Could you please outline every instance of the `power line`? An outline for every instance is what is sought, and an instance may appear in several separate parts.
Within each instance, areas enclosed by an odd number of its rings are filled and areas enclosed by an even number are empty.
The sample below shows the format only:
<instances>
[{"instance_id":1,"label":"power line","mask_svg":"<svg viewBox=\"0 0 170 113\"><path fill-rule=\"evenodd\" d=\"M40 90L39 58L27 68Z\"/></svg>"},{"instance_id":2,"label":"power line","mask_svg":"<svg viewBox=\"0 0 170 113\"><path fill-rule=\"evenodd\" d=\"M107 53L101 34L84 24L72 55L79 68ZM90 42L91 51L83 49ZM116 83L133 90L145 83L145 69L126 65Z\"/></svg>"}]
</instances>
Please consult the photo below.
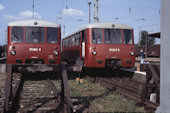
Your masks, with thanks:
<instances>
[{"instance_id":1,"label":"power line","mask_svg":"<svg viewBox=\"0 0 170 113\"><path fill-rule=\"evenodd\" d=\"M153 24L142 26L140 27L148 27L157 26L161 24L159 23L155 24Z\"/></svg>"},{"instance_id":2,"label":"power line","mask_svg":"<svg viewBox=\"0 0 170 113\"><path fill-rule=\"evenodd\" d=\"M136 27L135 30L140 28L144 28L156 26L160 26L160 23L155 23L157 24L153 24L141 26Z\"/></svg>"}]
</instances>

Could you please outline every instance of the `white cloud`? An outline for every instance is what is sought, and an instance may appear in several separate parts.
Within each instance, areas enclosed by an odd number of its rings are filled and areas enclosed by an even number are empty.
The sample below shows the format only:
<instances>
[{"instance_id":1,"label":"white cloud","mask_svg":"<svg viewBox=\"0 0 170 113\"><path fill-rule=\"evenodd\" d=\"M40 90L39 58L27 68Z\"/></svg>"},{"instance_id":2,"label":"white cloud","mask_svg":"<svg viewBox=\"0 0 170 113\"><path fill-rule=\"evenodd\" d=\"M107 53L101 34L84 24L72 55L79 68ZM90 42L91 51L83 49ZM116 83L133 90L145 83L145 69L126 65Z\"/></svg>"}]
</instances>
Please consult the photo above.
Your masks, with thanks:
<instances>
[{"instance_id":1,"label":"white cloud","mask_svg":"<svg viewBox=\"0 0 170 113\"><path fill-rule=\"evenodd\" d=\"M33 15L33 13L30 11L22 11L24 12L20 12L17 16L13 15L9 15L9 14L4 15L3 17L8 20L25 20L32 19ZM34 18L37 19L41 19L43 18L39 15L41 14L39 14L35 12L34 11Z\"/></svg>"},{"instance_id":2,"label":"white cloud","mask_svg":"<svg viewBox=\"0 0 170 113\"><path fill-rule=\"evenodd\" d=\"M81 16L85 14L80 10L69 8L71 9L63 9L62 13L65 15L70 16Z\"/></svg>"},{"instance_id":3,"label":"white cloud","mask_svg":"<svg viewBox=\"0 0 170 113\"><path fill-rule=\"evenodd\" d=\"M4 9L6 8L1 4L0 5L0 11Z\"/></svg>"}]
</instances>

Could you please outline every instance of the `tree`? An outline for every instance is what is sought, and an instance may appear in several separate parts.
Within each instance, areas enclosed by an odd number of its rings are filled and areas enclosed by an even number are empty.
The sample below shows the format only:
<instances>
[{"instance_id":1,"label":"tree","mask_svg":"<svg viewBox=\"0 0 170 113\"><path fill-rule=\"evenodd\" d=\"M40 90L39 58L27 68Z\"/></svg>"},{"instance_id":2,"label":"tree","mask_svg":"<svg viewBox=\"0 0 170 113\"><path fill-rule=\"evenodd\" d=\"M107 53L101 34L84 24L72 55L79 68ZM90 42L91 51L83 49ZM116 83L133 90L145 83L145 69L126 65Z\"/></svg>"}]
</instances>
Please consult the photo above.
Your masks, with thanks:
<instances>
[{"instance_id":1,"label":"tree","mask_svg":"<svg viewBox=\"0 0 170 113\"><path fill-rule=\"evenodd\" d=\"M0 45L0 57L4 57L6 53L6 51L7 45Z\"/></svg>"},{"instance_id":2,"label":"tree","mask_svg":"<svg viewBox=\"0 0 170 113\"><path fill-rule=\"evenodd\" d=\"M141 34L139 38L140 38L140 40L139 44L142 45L146 45L146 39L147 41L147 45L152 45L156 42L154 37L148 37L148 32L145 30L141 31L140 34Z\"/></svg>"}]
</instances>

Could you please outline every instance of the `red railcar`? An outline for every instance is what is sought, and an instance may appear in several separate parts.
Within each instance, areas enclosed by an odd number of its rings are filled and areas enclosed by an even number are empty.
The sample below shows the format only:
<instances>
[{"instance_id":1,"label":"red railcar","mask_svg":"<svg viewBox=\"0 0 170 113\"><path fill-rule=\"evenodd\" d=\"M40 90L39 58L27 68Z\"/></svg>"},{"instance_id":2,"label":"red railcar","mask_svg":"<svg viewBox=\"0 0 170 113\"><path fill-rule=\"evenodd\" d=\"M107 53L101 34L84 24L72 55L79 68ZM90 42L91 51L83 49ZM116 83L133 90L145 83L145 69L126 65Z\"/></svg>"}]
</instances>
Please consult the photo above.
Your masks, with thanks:
<instances>
[{"instance_id":1,"label":"red railcar","mask_svg":"<svg viewBox=\"0 0 170 113\"><path fill-rule=\"evenodd\" d=\"M60 46L61 38L60 31L61 33L60 25L51 22L38 20L28 20L26 21L20 21L10 22L8 25L8 38L7 57L7 64L16 64L20 65L27 64L48 64L46 65L55 64L60 64L61 60L61 50Z\"/></svg>"},{"instance_id":2,"label":"red railcar","mask_svg":"<svg viewBox=\"0 0 170 113\"><path fill-rule=\"evenodd\" d=\"M82 28L75 32L65 37L62 41L62 60L71 63L78 65L82 65L84 67L91 68L95 68L116 67L131 68L134 66L135 60L134 37L133 39L133 28L127 25L114 23L94 23L96 24L92 24L84 25Z\"/></svg>"},{"instance_id":3,"label":"red railcar","mask_svg":"<svg viewBox=\"0 0 170 113\"><path fill-rule=\"evenodd\" d=\"M140 56L140 50L143 50L147 55L147 57L160 57L160 44L156 44L154 45L146 45L148 46L144 45L135 45L136 56Z\"/></svg>"}]
</instances>

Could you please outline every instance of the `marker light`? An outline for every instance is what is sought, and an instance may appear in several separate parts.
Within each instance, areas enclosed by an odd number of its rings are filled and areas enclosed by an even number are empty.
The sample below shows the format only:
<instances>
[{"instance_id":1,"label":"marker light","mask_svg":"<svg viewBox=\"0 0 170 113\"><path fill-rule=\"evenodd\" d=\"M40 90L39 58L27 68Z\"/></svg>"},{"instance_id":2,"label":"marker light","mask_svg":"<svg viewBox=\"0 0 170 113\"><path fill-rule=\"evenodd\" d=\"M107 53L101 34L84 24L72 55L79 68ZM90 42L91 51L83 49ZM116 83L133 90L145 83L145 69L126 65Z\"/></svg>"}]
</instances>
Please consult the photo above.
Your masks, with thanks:
<instances>
[{"instance_id":1,"label":"marker light","mask_svg":"<svg viewBox=\"0 0 170 113\"><path fill-rule=\"evenodd\" d=\"M95 55L98 53L95 51L93 51L92 54Z\"/></svg>"},{"instance_id":2,"label":"marker light","mask_svg":"<svg viewBox=\"0 0 170 113\"><path fill-rule=\"evenodd\" d=\"M13 49L10 53L12 53L10 54L14 56L16 53Z\"/></svg>"},{"instance_id":3,"label":"marker light","mask_svg":"<svg viewBox=\"0 0 170 113\"><path fill-rule=\"evenodd\" d=\"M130 52L130 55L133 56L134 54L134 52Z\"/></svg>"},{"instance_id":4,"label":"marker light","mask_svg":"<svg viewBox=\"0 0 170 113\"><path fill-rule=\"evenodd\" d=\"M54 51L54 54L57 56L59 53L60 52Z\"/></svg>"}]
</instances>

